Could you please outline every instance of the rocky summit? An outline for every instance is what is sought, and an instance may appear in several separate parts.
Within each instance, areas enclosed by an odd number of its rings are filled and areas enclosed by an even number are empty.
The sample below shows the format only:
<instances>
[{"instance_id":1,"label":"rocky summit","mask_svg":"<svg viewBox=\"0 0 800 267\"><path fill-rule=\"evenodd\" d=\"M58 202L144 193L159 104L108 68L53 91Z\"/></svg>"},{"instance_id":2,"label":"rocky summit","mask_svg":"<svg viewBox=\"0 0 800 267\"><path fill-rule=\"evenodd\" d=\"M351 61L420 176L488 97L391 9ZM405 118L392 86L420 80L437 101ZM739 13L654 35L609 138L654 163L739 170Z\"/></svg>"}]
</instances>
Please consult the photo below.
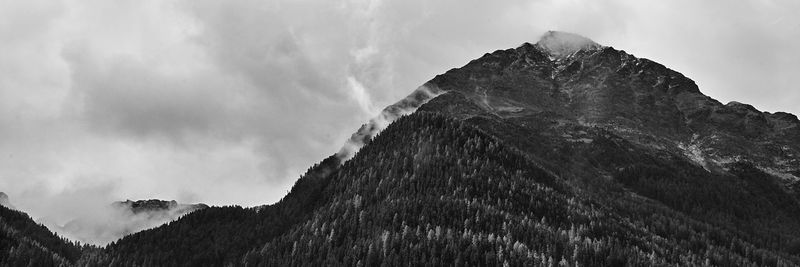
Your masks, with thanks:
<instances>
[{"instance_id":1,"label":"rocky summit","mask_svg":"<svg viewBox=\"0 0 800 267\"><path fill-rule=\"evenodd\" d=\"M585 51L598 49L602 48L602 46L587 38L576 34L556 31L549 31L542 36L542 37L536 44L540 49L550 55L554 59L559 59L570 56L579 51Z\"/></svg>"},{"instance_id":2,"label":"rocky summit","mask_svg":"<svg viewBox=\"0 0 800 267\"><path fill-rule=\"evenodd\" d=\"M723 104L703 94L692 80L677 72L650 60L633 56L624 51L599 45L588 39L574 34L550 31L536 44L526 43L515 49L499 50L475 60L461 68L451 70L429 82L449 94L435 100L426 110L444 112L465 119L484 119L500 121L538 133L550 136L571 136L571 140L590 140L587 129L601 129L652 153L667 152L684 156L695 164L708 170L724 172L737 162L748 162L790 184L797 182L800 171L800 121L792 114L762 112L749 105L734 102Z\"/></svg>"},{"instance_id":3,"label":"rocky summit","mask_svg":"<svg viewBox=\"0 0 800 267\"><path fill-rule=\"evenodd\" d=\"M114 206L128 209L135 214L146 212L172 211L176 213L183 214L196 210L207 208L209 207L204 204L180 204L174 200L169 201L154 199L150 199L148 200L142 200L132 201L130 200L114 202L112 205Z\"/></svg>"}]
</instances>

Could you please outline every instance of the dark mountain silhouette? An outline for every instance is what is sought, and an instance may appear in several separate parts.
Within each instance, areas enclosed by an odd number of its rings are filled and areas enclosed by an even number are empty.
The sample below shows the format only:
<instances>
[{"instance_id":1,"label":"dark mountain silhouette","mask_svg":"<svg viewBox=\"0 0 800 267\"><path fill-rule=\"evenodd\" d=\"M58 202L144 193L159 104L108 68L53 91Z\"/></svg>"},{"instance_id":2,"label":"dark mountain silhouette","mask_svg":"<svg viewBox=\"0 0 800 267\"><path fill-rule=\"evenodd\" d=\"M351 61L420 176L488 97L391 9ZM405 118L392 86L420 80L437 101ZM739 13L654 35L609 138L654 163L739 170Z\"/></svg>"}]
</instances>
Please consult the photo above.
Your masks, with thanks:
<instances>
[{"instance_id":1,"label":"dark mountain silhouette","mask_svg":"<svg viewBox=\"0 0 800 267\"><path fill-rule=\"evenodd\" d=\"M724 105L702 93L692 80L659 64L569 33L547 32L538 43L490 53L436 77L355 133L343 150L309 169L280 202L258 208L212 207L196 211L166 225L130 235L101 249L85 249L77 263L105 265L247 266L326 265L415 265L616 266L707 265L730 266L800 266L800 162L800 122L794 114L761 112L751 106L734 102Z\"/></svg>"}]
</instances>

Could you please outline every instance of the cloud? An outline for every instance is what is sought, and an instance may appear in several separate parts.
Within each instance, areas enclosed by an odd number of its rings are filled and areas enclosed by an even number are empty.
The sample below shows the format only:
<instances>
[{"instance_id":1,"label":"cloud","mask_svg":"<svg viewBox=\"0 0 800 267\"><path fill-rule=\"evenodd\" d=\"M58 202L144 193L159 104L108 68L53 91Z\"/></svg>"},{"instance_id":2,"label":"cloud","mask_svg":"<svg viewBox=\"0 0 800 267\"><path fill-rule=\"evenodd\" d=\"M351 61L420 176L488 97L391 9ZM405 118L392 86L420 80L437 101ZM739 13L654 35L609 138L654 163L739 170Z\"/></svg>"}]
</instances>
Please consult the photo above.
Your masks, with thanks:
<instances>
[{"instance_id":1,"label":"cloud","mask_svg":"<svg viewBox=\"0 0 800 267\"><path fill-rule=\"evenodd\" d=\"M368 141L379 133L400 117L414 113L420 107L432 99L446 92L439 89L436 85L430 84L425 84L418 88L406 97L380 111L377 116L372 118L366 123L361 126L345 143L336 155L340 160L345 161L353 157ZM363 91L363 88L358 85L355 91Z\"/></svg>"},{"instance_id":2,"label":"cloud","mask_svg":"<svg viewBox=\"0 0 800 267\"><path fill-rule=\"evenodd\" d=\"M70 65L72 72L72 91L76 103L80 103L80 115L91 126L97 130L143 138L151 136L161 136L180 142L183 136L189 134L208 134L216 129L223 129L233 109L232 104L238 102L233 90L223 89L236 86L219 80L209 79L201 73L193 73L189 75L170 75L148 68L146 64L129 58L121 57L106 60L102 66L86 52L86 48L75 48L81 51L65 51L65 58Z\"/></svg>"},{"instance_id":3,"label":"cloud","mask_svg":"<svg viewBox=\"0 0 800 267\"><path fill-rule=\"evenodd\" d=\"M84 180L88 185L77 187L71 187L54 194L46 196L45 201L29 201L29 198L40 199L44 196L40 192L32 191L21 192L16 198L26 200L26 208L36 210L49 210L46 215L35 219L65 237L85 243L97 245L105 245L125 235L154 227L173 220L202 206L181 205L171 206L164 209L146 210L142 212L136 212L124 203L115 201L114 192L119 191L119 185L113 182ZM0 203L5 205L12 201L6 198L6 202ZM0 202L4 200L0 194Z\"/></svg>"},{"instance_id":4,"label":"cloud","mask_svg":"<svg viewBox=\"0 0 800 267\"><path fill-rule=\"evenodd\" d=\"M256 205L278 201L307 167L337 150L363 122L385 125L391 118L382 109L402 99L434 76L494 50L515 47L524 42L534 42L547 30L569 31L664 64L694 79L704 92L724 102L738 100L765 110L799 113L800 92L792 78L800 69L800 20L794 13L800 3L784 0L642 2L630 0L598 1L515 0L502 3L472 0L423 1L352 0L332 1L241 0L220 2L205 0L39 1L0 1L0 102L0 187L17 207L39 218L61 221L72 219L84 209L124 199L159 198L213 204Z\"/></svg>"},{"instance_id":5,"label":"cloud","mask_svg":"<svg viewBox=\"0 0 800 267\"><path fill-rule=\"evenodd\" d=\"M377 113L376 110L377 107L372 102L371 98L363 84L362 84L355 78L350 75L347 79L348 86L351 90L352 95L351 98L355 99L362 111L369 114Z\"/></svg>"},{"instance_id":6,"label":"cloud","mask_svg":"<svg viewBox=\"0 0 800 267\"><path fill-rule=\"evenodd\" d=\"M570 55L582 49L595 48L599 45L587 38L576 34L563 32L549 31L535 44L540 45L552 55L557 57Z\"/></svg>"}]
</instances>

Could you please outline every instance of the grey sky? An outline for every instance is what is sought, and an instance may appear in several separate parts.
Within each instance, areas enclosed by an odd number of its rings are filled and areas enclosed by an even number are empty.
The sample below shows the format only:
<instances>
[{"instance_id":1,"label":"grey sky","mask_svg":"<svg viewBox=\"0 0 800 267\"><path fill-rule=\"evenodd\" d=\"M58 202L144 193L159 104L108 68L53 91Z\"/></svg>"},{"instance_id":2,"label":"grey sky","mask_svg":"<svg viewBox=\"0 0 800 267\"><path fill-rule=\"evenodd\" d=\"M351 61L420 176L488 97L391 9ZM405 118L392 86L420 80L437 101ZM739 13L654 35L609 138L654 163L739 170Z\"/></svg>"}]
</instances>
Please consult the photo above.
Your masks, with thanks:
<instances>
[{"instance_id":1,"label":"grey sky","mask_svg":"<svg viewBox=\"0 0 800 267\"><path fill-rule=\"evenodd\" d=\"M90 0L86 1L2 0L0 8L0 187L18 208L57 223L88 210L95 203L107 204L116 200L150 198L175 199L181 202L254 205L278 201L303 171L326 156L337 152L348 136L383 107L398 100L434 76L494 50L515 47L524 42L535 42L547 29L573 32L641 57L653 59L694 79L705 93L725 103L733 100L749 103L762 110L800 113L800 88L794 80L800 71L800 2L792 0L682 1L466 1L264 0L222 1L198 0Z\"/></svg>"}]
</instances>

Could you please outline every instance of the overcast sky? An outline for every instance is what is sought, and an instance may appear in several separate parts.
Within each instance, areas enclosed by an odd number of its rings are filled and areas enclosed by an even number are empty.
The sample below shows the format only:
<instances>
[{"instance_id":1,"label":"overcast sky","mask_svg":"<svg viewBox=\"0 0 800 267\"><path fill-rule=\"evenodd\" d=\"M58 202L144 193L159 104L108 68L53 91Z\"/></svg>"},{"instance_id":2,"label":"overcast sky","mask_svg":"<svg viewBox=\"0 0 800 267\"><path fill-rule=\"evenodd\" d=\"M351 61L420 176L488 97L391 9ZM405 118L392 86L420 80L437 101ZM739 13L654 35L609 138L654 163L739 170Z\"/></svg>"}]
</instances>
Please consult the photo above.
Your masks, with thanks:
<instances>
[{"instance_id":1,"label":"overcast sky","mask_svg":"<svg viewBox=\"0 0 800 267\"><path fill-rule=\"evenodd\" d=\"M436 75L492 51L535 41L548 29L573 32L636 55L655 60L695 80L703 92L725 103L734 100L752 104L761 110L800 113L800 86L795 82L800 72L800 0L692 1L605 1L585 0L513 1L413 0L383 1L285 0L221 1L199 0L0 0L0 191L7 192L13 204L39 218L62 220L88 212L90 206L116 200L154 198L213 204L259 205L278 201L307 167L336 152L359 125Z\"/></svg>"}]
</instances>

